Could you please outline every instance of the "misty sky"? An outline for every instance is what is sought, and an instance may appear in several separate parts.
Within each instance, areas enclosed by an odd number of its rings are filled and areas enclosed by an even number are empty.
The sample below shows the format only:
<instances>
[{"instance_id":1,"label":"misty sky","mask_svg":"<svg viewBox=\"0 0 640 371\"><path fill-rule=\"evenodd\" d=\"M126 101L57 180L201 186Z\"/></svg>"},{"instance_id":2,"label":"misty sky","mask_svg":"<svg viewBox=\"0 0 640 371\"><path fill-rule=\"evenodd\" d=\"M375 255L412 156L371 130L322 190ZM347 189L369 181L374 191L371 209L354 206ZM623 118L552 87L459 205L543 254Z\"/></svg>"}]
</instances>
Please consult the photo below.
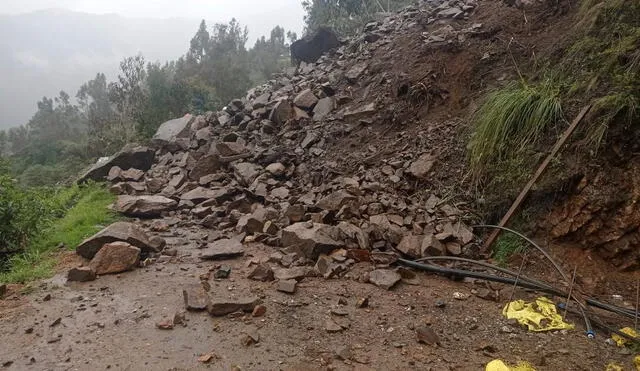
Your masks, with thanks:
<instances>
[{"instance_id":1,"label":"misty sky","mask_svg":"<svg viewBox=\"0 0 640 371\"><path fill-rule=\"evenodd\" d=\"M276 25L281 25L287 30L292 30L300 34L303 27L303 11L300 0L2 0L0 14L15 14L53 8L60 8L96 14L115 13L123 16L134 17L164 18L179 17L201 19L216 22L226 22L233 17L239 20L241 24L248 26L250 33L249 45L252 45L256 38L269 32Z\"/></svg>"}]
</instances>

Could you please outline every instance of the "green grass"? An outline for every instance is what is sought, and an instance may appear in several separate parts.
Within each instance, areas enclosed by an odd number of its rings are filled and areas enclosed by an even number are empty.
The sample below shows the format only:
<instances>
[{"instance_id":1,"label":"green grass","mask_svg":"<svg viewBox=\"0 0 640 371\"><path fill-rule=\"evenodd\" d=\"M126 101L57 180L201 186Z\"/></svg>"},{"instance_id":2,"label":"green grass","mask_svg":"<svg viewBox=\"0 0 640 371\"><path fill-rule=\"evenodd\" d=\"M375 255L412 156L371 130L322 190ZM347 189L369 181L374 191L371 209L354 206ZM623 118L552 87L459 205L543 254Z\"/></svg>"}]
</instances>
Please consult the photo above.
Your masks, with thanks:
<instances>
[{"instance_id":1,"label":"green grass","mask_svg":"<svg viewBox=\"0 0 640 371\"><path fill-rule=\"evenodd\" d=\"M75 186L58 193L58 197L65 198L68 204L72 204L64 216L51 222L50 226L37 235L23 252L11 257L8 262L9 269L5 272L0 272L0 282L9 283L24 283L38 279L51 277L56 263L54 255L61 243L67 248L75 248L82 240L98 231L106 225L116 220L116 215L107 209L108 205L113 202L114 198L103 186L93 184L81 187Z\"/></svg>"},{"instance_id":2,"label":"green grass","mask_svg":"<svg viewBox=\"0 0 640 371\"><path fill-rule=\"evenodd\" d=\"M529 85L522 82L513 83L490 94L475 113L473 119L475 123L472 136L468 147L471 169L477 177L498 161L520 155L536 143L544 131L551 124L563 118L558 86L550 78L537 85Z\"/></svg>"},{"instance_id":3,"label":"green grass","mask_svg":"<svg viewBox=\"0 0 640 371\"><path fill-rule=\"evenodd\" d=\"M495 244L493 248L493 258L498 266L506 266L510 257L515 254L524 252L526 247L526 243L519 237L511 233L503 232L498 239Z\"/></svg>"}]
</instances>

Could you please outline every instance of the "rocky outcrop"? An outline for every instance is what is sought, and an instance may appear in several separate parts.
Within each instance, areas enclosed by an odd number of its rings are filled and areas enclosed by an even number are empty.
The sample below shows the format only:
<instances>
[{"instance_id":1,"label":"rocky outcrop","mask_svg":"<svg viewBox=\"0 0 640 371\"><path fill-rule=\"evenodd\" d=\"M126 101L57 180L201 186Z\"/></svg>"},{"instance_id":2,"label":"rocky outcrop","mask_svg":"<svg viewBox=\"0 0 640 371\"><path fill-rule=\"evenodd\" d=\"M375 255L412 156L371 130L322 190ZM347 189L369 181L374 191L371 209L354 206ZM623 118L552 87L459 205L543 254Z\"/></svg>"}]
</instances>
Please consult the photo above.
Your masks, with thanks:
<instances>
[{"instance_id":1,"label":"rocky outcrop","mask_svg":"<svg viewBox=\"0 0 640 371\"><path fill-rule=\"evenodd\" d=\"M140 249L143 253L158 252L153 246L145 232L135 224L126 222L117 222L105 228L93 236L87 239L77 246L76 251L79 255L87 259L92 259L101 248L107 244L120 241L125 242Z\"/></svg>"},{"instance_id":2,"label":"rocky outcrop","mask_svg":"<svg viewBox=\"0 0 640 371\"><path fill-rule=\"evenodd\" d=\"M177 206L178 202L172 199L159 195L152 195L136 196L122 195L117 198L114 210L130 217L140 217L145 218L158 217L164 212L172 210Z\"/></svg>"},{"instance_id":3,"label":"rocky outcrop","mask_svg":"<svg viewBox=\"0 0 640 371\"><path fill-rule=\"evenodd\" d=\"M135 169L142 171L146 171L150 169L153 163L155 155L155 150L143 146L127 145L118 153L108 158L101 159L81 176L77 183L83 183L89 180L98 181L104 181L113 167L117 167L122 170Z\"/></svg>"}]
</instances>

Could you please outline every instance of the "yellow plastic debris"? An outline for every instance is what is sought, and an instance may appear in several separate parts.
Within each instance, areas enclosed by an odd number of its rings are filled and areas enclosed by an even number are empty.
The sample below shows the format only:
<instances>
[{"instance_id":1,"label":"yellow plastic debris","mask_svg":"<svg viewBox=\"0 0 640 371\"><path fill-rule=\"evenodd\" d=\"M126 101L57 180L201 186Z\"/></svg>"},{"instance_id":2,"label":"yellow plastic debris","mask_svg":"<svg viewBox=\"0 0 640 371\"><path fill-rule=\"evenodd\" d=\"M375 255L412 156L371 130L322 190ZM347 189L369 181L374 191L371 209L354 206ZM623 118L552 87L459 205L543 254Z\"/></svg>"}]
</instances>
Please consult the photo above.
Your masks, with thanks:
<instances>
[{"instance_id":1,"label":"yellow plastic debris","mask_svg":"<svg viewBox=\"0 0 640 371\"><path fill-rule=\"evenodd\" d=\"M639 355L635 357L634 358L634 362L633 362L636 369L636 371L640 371L640 355Z\"/></svg>"},{"instance_id":2,"label":"yellow plastic debris","mask_svg":"<svg viewBox=\"0 0 640 371\"><path fill-rule=\"evenodd\" d=\"M564 322L561 316L557 313L555 305L551 300L545 297L538 297L534 303L527 303L523 300L518 300L508 303L503 310L503 315L509 319L516 319L522 325L527 326L530 331L539 332L553 330L573 329L575 325Z\"/></svg>"},{"instance_id":3,"label":"yellow plastic debris","mask_svg":"<svg viewBox=\"0 0 640 371\"><path fill-rule=\"evenodd\" d=\"M612 363L607 364L605 370L606 371L624 371L624 369L621 365L614 362L610 362Z\"/></svg>"},{"instance_id":4,"label":"yellow plastic debris","mask_svg":"<svg viewBox=\"0 0 640 371\"><path fill-rule=\"evenodd\" d=\"M616 342L617 346L622 347L631 342L618 334L612 334L612 339ZM632 337L638 337L638 334L635 329L629 327L625 327L625 328L620 329L620 332L624 333Z\"/></svg>"},{"instance_id":5,"label":"yellow plastic debris","mask_svg":"<svg viewBox=\"0 0 640 371\"><path fill-rule=\"evenodd\" d=\"M509 366L501 360L497 359L488 363L485 368L485 371L535 371L535 368L528 363L523 361L519 362L516 366Z\"/></svg>"}]
</instances>

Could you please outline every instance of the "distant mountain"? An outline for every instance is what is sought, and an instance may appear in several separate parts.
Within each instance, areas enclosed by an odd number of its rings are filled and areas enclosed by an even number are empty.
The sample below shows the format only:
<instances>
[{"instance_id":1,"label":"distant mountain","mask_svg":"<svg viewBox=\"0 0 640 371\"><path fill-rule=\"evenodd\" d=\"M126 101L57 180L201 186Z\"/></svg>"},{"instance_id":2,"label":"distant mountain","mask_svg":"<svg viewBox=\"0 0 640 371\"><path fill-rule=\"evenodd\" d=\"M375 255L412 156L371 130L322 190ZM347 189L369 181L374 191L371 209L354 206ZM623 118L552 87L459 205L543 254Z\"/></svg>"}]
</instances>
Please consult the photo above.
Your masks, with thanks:
<instances>
[{"instance_id":1,"label":"distant mountain","mask_svg":"<svg viewBox=\"0 0 640 371\"><path fill-rule=\"evenodd\" d=\"M127 18L116 15L96 15L55 9L18 15L0 15L0 129L25 124L36 110L36 102L44 96L56 96L61 89L74 96L82 83L94 77L97 72L104 72L110 80L117 75L119 61L125 57L142 53L148 61L164 61L176 59L187 51L190 40L197 30L200 19L155 19Z\"/></svg>"}]
</instances>

